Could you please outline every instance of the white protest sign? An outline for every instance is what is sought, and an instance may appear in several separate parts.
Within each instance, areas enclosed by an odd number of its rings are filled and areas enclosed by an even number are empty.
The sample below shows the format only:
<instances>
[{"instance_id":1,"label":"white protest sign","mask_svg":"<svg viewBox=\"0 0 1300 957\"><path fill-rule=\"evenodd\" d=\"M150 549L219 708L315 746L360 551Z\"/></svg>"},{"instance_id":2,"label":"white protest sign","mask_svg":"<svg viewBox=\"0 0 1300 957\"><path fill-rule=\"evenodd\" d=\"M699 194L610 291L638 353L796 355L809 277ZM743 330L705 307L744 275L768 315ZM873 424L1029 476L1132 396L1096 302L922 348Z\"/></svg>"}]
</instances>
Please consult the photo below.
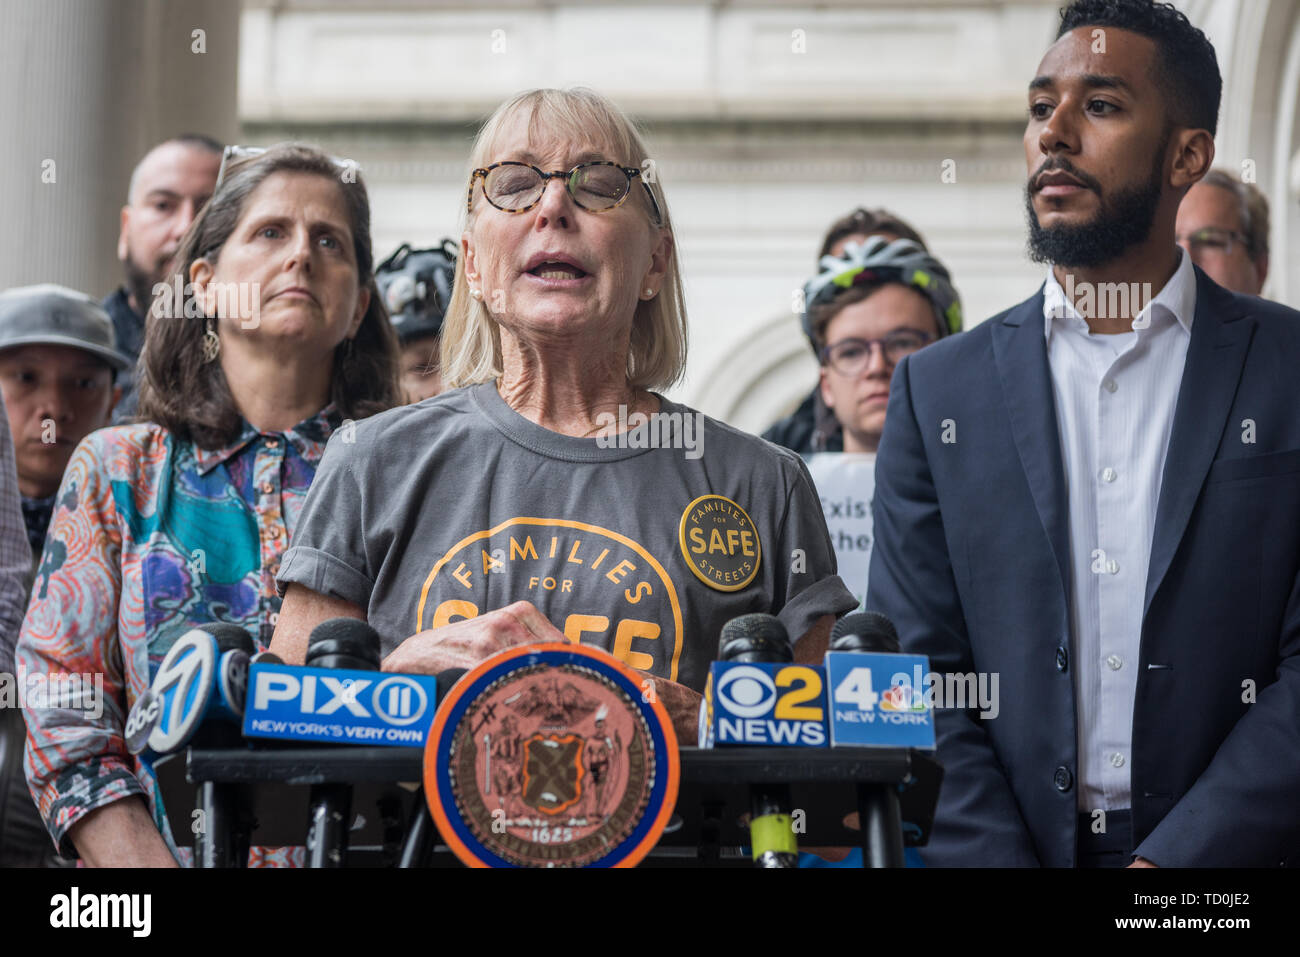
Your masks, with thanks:
<instances>
[{"instance_id":1,"label":"white protest sign","mask_svg":"<svg viewBox=\"0 0 1300 957\"><path fill-rule=\"evenodd\" d=\"M871 508L874 491L875 454L817 453L808 458L808 466L820 497L832 545L836 555L839 575L859 602L858 612L864 608L871 551L874 540Z\"/></svg>"}]
</instances>

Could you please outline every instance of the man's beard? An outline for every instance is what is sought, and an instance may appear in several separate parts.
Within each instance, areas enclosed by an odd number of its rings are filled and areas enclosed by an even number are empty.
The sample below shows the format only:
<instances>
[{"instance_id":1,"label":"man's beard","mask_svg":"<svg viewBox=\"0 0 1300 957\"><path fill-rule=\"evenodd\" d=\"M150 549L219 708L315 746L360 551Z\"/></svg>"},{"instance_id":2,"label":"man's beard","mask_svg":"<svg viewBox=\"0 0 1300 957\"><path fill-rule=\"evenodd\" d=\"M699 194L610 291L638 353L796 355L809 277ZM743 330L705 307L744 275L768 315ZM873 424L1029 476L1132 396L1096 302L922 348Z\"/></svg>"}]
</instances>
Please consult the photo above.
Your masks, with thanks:
<instances>
[{"instance_id":1,"label":"man's beard","mask_svg":"<svg viewBox=\"0 0 1300 957\"><path fill-rule=\"evenodd\" d=\"M147 272L138 265L133 254L128 249L128 256L123 262L125 274L125 286L133 301L138 315L147 316L153 300L155 286L168 280L167 268L170 264L171 257L157 264L154 272Z\"/></svg>"},{"instance_id":2,"label":"man's beard","mask_svg":"<svg viewBox=\"0 0 1300 957\"><path fill-rule=\"evenodd\" d=\"M1132 247L1146 241L1152 228L1162 192L1162 168L1158 159L1164 155L1163 147L1158 153L1152 175L1145 184L1112 193L1109 198L1099 193L1101 200L1099 211L1091 221L1078 225L1063 225L1044 227L1040 224L1033 203L1033 195L1027 182L1025 193L1029 225L1028 252L1032 261L1070 267L1091 268L1116 260ZM1068 163L1050 167L1069 170Z\"/></svg>"}]
</instances>

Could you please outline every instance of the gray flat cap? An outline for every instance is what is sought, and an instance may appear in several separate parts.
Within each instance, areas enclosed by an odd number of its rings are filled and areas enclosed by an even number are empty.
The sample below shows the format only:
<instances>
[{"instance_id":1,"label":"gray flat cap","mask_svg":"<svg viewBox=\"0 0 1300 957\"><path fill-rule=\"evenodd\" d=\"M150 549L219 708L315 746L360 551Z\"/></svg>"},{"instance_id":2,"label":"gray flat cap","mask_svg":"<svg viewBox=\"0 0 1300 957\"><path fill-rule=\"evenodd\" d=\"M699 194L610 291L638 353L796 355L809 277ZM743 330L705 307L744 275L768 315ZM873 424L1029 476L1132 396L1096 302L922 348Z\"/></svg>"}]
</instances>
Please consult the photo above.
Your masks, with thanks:
<instances>
[{"instance_id":1,"label":"gray flat cap","mask_svg":"<svg viewBox=\"0 0 1300 957\"><path fill-rule=\"evenodd\" d=\"M111 319L98 303L85 294L69 288L53 284L40 284L9 289L0 294L0 350L24 345L41 344L69 346L89 352L101 358L119 371L129 369L133 364L131 359L117 350L116 338Z\"/></svg>"}]
</instances>

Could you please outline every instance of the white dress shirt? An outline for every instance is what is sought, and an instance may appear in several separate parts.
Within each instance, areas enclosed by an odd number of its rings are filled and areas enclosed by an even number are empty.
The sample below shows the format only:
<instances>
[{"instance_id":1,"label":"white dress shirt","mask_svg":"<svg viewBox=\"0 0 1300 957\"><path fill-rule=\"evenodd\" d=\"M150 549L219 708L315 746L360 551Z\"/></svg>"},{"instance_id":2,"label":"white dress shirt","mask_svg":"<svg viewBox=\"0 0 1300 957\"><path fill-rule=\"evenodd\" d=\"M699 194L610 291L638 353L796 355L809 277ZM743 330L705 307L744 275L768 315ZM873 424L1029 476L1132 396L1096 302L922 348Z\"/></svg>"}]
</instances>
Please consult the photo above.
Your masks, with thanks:
<instances>
[{"instance_id":1,"label":"white dress shirt","mask_svg":"<svg viewBox=\"0 0 1300 957\"><path fill-rule=\"evenodd\" d=\"M1081 812L1130 808L1131 739L1145 589L1161 483L1195 312L1196 284L1190 257L1181 254L1174 276L1136 317L1134 331L1111 335L1093 334L1050 270L1044 292L1045 338L1052 379L1069 513L1071 662L1075 688L1078 743L1078 806Z\"/></svg>"}]
</instances>

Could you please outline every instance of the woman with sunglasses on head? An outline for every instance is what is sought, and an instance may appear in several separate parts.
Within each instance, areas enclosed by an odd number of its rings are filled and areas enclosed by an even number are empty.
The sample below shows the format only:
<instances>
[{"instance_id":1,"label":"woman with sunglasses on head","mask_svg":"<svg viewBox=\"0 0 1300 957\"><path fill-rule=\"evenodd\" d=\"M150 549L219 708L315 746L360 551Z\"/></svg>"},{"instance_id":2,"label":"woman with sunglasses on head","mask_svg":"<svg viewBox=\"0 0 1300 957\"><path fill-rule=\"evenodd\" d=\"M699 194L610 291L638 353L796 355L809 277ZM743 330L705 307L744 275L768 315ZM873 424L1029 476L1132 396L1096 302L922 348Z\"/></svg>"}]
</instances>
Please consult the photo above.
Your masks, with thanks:
<instances>
[{"instance_id":1,"label":"woman with sunglasses on head","mask_svg":"<svg viewBox=\"0 0 1300 957\"><path fill-rule=\"evenodd\" d=\"M671 402L657 392L679 379L685 363L687 325L669 211L639 133L611 102L589 90L535 90L514 97L488 119L473 147L465 229L440 349L448 393L359 424L354 444L331 443L278 580L288 591L271 650L290 662L302 662L312 626L336 615L367 619L382 637L385 670L431 673L473 665L514 644L568 640L601 647L652 679L681 736L694 738L699 695L724 622L743 613L779 614L804 661L820 656L835 616L854 604L836 572L817 496L798 457Z\"/></svg>"},{"instance_id":2,"label":"woman with sunglasses on head","mask_svg":"<svg viewBox=\"0 0 1300 957\"><path fill-rule=\"evenodd\" d=\"M155 777L127 748L123 731L129 708L146 689L165 652L186 630L212 622L230 622L248 631L259 649L267 647L281 605L273 581L327 440L343 424L398 404L396 341L373 282L368 196L354 169L342 176L337 161L311 147L283 144L265 151L228 149L215 192L182 241L174 281L149 310L140 369L139 423L92 432L77 448L66 470L18 649L19 668L29 673L104 675L102 708L33 708L28 713L27 775L44 820L60 852L95 866L169 866L186 857L163 812ZM250 864L293 864L292 849L253 849Z\"/></svg>"}]
</instances>

